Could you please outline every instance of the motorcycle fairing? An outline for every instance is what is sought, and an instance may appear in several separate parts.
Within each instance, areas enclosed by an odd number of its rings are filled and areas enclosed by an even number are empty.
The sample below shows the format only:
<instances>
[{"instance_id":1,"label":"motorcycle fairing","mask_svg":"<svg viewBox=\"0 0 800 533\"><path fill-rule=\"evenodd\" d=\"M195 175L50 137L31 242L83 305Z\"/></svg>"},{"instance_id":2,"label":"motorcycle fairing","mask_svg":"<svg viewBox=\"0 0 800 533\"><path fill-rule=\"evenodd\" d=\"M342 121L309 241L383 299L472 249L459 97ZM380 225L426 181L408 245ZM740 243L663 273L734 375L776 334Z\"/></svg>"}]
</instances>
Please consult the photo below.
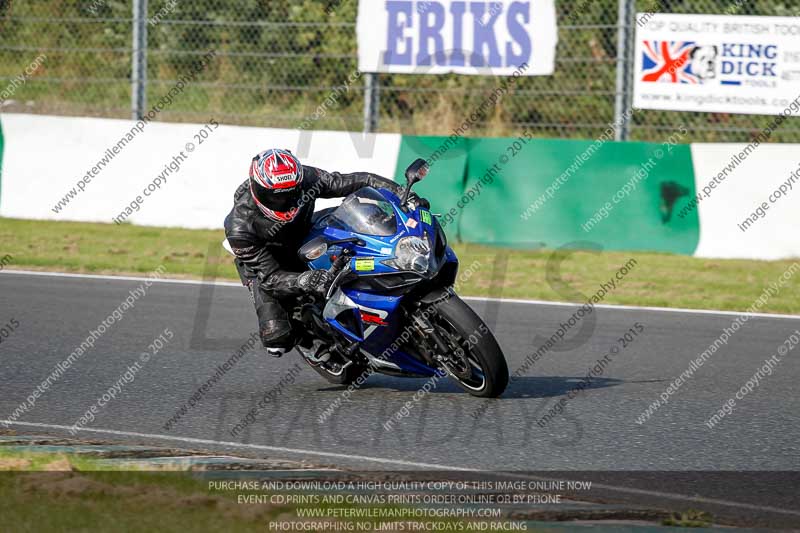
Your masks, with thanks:
<instances>
[{"instance_id":1,"label":"motorcycle fairing","mask_svg":"<svg viewBox=\"0 0 800 533\"><path fill-rule=\"evenodd\" d=\"M392 344L403 334L402 327L405 317L399 308L403 296L393 296L344 287L336 290L327 303L322 315L330 325L352 341L361 343L361 349L373 357L397 366L402 373L426 377L441 373L397 347L391 350ZM396 220L395 234L383 236L370 235L331 225L328 217L334 213L329 213L316 221L306 241L321 236L330 242L357 236L362 242L350 245L355 254L350 263L350 271L359 277L380 276L404 272L383 263L395 257L395 245L403 237L414 236L426 240L433 251L437 232L434 217L428 210L418 209L407 213L400 209L400 199L387 189L376 189L391 204ZM314 269L329 269L333 260L341 253L342 247L334 244L322 255L308 264ZM459 263L454 253L448 245L441 260L433 258L427 277L432 277L447 263Z\"/></svg>"}]
</instances>

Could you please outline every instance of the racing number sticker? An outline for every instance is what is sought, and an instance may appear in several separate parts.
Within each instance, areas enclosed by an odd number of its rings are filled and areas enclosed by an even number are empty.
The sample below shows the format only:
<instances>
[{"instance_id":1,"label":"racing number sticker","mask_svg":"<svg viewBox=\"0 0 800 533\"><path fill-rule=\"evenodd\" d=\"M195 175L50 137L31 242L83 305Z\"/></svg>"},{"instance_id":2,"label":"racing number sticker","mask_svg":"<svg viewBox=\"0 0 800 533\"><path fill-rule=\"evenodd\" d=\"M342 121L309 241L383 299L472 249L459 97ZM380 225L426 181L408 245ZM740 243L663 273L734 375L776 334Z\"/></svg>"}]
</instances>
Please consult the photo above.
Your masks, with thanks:
<instances>
[{"instance_id":1,"label":"racing number sticker","mask_svg":"<svg viewBox=\"0 0 800 533\"><path fill-rule=\"evenodd\" d=\"M420 213L421 219L423 223L430 225L432 224L431 215L429 211L421 210Z\"/></svg>"},{"instance_id":2,"label":"racing number sticker","mask_svg":"<svg viewBox=\"0 0 800 533\"><path fill-rule=\"evenodd\" d=\"M359 258L355 259L355 271L370 271L374 270L374 260L373 256L368 258Z\"/></svg>"}]
</instances>

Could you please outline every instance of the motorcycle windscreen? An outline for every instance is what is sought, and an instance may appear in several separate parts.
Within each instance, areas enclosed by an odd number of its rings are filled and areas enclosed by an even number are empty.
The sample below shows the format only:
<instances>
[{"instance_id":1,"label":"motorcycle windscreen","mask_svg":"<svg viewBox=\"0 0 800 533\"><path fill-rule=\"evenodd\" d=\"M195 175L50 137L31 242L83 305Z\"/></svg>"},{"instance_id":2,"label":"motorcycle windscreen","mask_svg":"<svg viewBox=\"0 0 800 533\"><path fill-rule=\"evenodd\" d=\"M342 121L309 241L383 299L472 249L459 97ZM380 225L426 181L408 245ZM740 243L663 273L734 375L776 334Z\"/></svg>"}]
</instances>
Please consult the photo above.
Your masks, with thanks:
<instances>
[{"instance_id":1,"label":"motorcycle windscreen","mask_svg":"<svg viewBox=\"0 0 800 533\"><path fill-rule=\"evenodd\" d=\"M394 236L398 231L398 222L394 205L376 190L370 187L366 187L346 197L342 203L330 216L328 225L370 236Z\"/></svg>"}]
</instances>

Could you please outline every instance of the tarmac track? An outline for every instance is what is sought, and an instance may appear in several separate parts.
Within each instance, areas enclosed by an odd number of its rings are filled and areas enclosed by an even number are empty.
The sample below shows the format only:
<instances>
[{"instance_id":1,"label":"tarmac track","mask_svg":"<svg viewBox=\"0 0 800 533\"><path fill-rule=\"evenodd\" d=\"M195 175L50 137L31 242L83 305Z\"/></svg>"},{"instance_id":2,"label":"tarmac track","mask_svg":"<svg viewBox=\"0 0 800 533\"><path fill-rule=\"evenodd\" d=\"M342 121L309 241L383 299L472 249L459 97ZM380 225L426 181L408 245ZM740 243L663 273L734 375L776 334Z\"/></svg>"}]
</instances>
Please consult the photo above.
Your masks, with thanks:
<instances>
[{"instance_id":1,"label":"tarmac track","mask_svg":"<svg viewBox=\"0 0 800 533\"><path fill-rule=\"evenodd\" d=\"M343 392L306 367L296 371L297 355L272 360L257 349L245 355L170 427L167 422L242 344L255 329L255 318L245 289L229 284L206 287L194 282L158 282L129 310L11 426L19 433L63 434L132 366L167 327L175 337L136 374L78 435L117 441L191 447L250 456L300 459L357 470L475 469L492 472L535 472L537 476L565 475L606 485L599 497L640 504L660 502L695 508L704 502L722 514L767 524L797 525L800 520L798 496L800 457L797 384L799 351L791 352L711 430L704 423L733 396L800 325L797 318L754 316L642 425L636 419L737 317L731 314L597 307L595 322L570 349L545 353L496 400L477 400L444 381L412 401L425 380L373 376L323 422L318 418ZM0 420L8 417L32 392L143 280L127 278L80 277L5 271L0 274L0 327L13 319L20 324L0 345ZM512 374L537 349L533 340L551 336L577 309L569 304L469 301L488 321L505 352ZM573 389L637 322L645 329L614 356L589 388L567 401L565 412L542 426L536 422ZM273 398L244 430L231 432L268 392ZM383 424L406 405L409 412L388 432Z\"/></svg>"}]
</instances>

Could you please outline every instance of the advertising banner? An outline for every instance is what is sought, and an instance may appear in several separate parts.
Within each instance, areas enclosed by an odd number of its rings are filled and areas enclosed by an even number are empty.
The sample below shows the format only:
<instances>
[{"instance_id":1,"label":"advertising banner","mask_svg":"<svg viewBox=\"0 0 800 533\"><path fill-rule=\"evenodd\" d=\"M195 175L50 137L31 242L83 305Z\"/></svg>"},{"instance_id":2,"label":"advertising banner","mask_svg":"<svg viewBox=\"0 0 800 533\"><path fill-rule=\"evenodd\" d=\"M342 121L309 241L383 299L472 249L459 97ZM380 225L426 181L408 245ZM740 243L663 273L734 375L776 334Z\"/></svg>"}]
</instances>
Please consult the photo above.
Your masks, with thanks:
<instances>
[{"instance_id":1,"label":"advertising banner","mask_svg":"<svg viewBox=\"0 0 800 533\"><path fill-rule=\"evenodd\" d=\"M634 79L634 107L645 109L775 115L782 113L800 96L800 17L775 17L661 14L644 13L637 16Z\"/></svg>"},{"instance_id":2,"label":"advertising banner","mask_svg":"<svg viewBox=\"0 0 800 533\"><path fill-rule=\"evenodd\" d=\"M422 1L412 0L360 0L357 24L359 71L415 74L520 75L551 75L554 70L557 36L556 12L553 0L523 0L465 1L443 0Z\"/></svg>"}]
</instances>

